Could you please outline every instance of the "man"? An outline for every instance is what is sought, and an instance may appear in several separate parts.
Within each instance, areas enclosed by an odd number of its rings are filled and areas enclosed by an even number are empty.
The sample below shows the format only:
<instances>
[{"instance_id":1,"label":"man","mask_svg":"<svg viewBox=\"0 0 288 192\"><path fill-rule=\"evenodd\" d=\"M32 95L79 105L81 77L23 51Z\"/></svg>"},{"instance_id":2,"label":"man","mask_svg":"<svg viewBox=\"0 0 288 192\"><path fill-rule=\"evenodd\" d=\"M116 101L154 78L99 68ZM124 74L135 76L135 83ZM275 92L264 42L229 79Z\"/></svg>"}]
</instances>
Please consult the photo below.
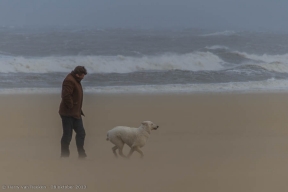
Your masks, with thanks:
<instances>
[{"instance_id":1,"label":"man","mask_svg":"<svg viewBox=\"0 0 288 192\"><path fill-rule=\"evenodd\" d=\"M59 109L59 113L61 117L62 121L63 133L61 140L61 157L69 157L70 154L69 147L72 137L73 129L76 133L76 142L78 153L78 158L84 158L87 156L84 149L84 142L86 133L84 128L81 115L85 116L82 110L83 95L83 91L81 81L87 73L87 70L82 66L77 66L71 73L67 75L62 84L62 89L61 98L62 98Z\"/></svg>"}]
</instances>

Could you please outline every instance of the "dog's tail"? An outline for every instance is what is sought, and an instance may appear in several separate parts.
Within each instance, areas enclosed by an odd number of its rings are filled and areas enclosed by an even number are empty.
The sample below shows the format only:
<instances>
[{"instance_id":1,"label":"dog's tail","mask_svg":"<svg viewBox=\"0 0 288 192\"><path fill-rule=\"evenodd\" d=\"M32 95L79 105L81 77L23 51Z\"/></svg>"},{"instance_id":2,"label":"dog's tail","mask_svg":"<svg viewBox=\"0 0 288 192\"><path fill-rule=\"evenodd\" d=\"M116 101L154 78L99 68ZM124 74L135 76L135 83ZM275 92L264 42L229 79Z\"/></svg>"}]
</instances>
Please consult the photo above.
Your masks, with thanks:
<instances>
[{"instance_id":1,"label":"dog's tail","mask_svg":"<svg viewBox=\"0 0 288 192\"><path fill-rule=\"evenodd\" d=\"M107 136L106 140L109 141L109 134L107 132Z\"/></svg>"}]
</instances>

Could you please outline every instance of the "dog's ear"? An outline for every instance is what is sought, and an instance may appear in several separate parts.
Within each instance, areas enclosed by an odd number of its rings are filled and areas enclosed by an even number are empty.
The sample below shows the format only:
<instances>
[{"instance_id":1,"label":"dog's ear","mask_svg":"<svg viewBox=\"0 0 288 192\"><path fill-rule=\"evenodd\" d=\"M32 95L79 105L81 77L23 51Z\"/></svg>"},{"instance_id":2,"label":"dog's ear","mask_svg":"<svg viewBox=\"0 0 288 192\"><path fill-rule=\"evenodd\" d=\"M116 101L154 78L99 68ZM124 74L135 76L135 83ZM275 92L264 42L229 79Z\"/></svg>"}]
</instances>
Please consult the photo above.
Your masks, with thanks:
<instances>
[{"instance_id":1,"label":"dog's ear","mask_svg":"<svg viewBox=\"0 0 288 192\"><path fill-rule=\"evenodd\" d=\"M147 127L148 125L148 123L144 121L144 122L141 123L142 125Z\"/></svg>"}]
</instances>

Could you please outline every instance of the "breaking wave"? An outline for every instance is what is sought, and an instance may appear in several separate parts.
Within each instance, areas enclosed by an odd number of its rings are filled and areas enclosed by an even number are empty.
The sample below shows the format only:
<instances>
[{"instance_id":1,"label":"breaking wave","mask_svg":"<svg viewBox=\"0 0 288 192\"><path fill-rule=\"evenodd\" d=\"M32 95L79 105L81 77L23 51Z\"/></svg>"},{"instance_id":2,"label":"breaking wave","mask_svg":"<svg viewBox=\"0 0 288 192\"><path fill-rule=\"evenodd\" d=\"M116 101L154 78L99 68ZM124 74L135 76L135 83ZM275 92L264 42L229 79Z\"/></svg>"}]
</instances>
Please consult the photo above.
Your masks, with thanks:
<instances>
[{"instance_id":1,"label":"breaking wave","mask_svg":"<svg viewBox=\"0 0 288 192\"><path fill-rule=\"evenodd\" d=\"M223 61L218 56L208 52L196 52L192 53L179 55L180 54L167 54L155 56L132 57L119 55L117 56L73 56L51 57L42 57L36 58L34 57L30 58L20 57L0 56L0 72L5 73L40 73L63 72L71 71L77 65L84 65L90 73L127 73L141 71L156 71L179 70L199 71L206 70L219 70L223 69L222 65Z\"/></svg>"}]
</instances>

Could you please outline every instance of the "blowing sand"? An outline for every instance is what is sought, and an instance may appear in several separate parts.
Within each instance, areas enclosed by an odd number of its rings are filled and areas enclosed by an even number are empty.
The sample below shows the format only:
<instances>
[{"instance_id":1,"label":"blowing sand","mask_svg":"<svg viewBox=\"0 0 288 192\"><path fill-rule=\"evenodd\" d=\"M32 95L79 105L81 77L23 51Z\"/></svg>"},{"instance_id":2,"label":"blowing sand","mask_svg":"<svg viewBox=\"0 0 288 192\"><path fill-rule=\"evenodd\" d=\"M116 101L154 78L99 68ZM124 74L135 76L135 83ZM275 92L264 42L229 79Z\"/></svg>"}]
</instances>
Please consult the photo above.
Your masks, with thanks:
<instances>
[{"instance_id":1,"label":"blowing sand","mask_svg":"<svg viewBox=\"0 0 288 192\"><path fill-rule=\"evenodd\" d=\"M87 135L85 143L85 148L88 156L87 160L78 160L74 135L70 146L71 156L67 159L60 159L60 141L62 133L61 121L58 112L60 95L0 95L0 120L1 126L0 143L0 185L8 191L19 191L21 187L31 188L24 191L49 191L56 187L60 188L64 191L73 191L68 189L62 189L67 185L74 188L79 187L78 191L109 192L140 192L144 191L151 192L185 191L206 192L258 192L287 191L288 161L288 94L263 93L259 94L210 94L174 95L85 95L83 110L86 115L83 119ZM159 130L153 132L143 150L145 157L141 160L138 153L134 153L129 160L114 157L111 149L113 145L105 140L107 130L119 125L138 127L143 120L150 120L160 126ZM123 153L128 154L129 149L125 145ZM34 189L38 186L46 187L46 189Z\"/></svg>"}]
</instances>

